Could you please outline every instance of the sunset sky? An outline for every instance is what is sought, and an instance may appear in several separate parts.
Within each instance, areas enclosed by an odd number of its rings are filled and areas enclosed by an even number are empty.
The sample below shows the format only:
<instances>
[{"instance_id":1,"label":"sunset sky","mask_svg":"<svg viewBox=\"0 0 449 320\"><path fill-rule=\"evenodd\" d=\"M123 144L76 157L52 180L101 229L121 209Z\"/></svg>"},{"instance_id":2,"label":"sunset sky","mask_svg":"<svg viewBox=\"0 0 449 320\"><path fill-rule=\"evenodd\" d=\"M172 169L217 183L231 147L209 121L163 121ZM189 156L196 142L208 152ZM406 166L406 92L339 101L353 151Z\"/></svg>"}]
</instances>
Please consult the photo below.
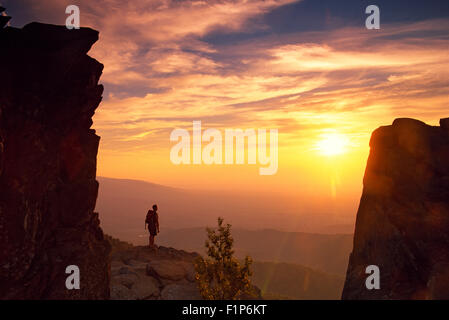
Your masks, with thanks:
<instances>
[{"instance_id":1,"label":"sunset sky","mask_svg":"<svg viewBox=\"0 0 449 320\"><path fill-rule=\"evenodd\" d=\"M449 116L449 1L359 1L312 0L222 1L73 0L2 0L13 26L21 26L32 21L65 24L65 6L76 3L81 9L81 25L100 30L100 39L89 54L105 65L101 82L105 87L104 98L94 117L94 127L101 139L98 163L98 176L139 179L176 187L200 189L269 191L349 203L356 208L361 193L363 173L369 149L370 133L379 126L391 124L395 117L414 117L436 126L440 118ZM254 128L279 129L279 169L274 176L259 176L259 165L173 165L170 160L170 132L177 127L191 130L193 120L201 120L203 129ZM381 30L365 29L365 7L371 4L379 5L381 12Z\"/></svg>"}]
</instances>

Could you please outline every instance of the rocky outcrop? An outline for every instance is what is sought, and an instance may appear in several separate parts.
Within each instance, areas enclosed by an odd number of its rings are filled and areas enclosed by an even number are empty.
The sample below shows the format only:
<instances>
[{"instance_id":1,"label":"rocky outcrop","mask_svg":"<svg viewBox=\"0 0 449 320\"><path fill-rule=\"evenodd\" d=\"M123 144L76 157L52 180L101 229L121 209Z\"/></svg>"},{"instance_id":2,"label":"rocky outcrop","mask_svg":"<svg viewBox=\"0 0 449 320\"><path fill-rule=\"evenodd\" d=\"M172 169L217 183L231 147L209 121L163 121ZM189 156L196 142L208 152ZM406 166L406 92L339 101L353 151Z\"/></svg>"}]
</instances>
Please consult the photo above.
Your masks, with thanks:
<instances>
[{"instance_id":1,"label":"rocky outcrop","mask_svg":"<svg viewBox=\"0 0 449 320\"><path fill-rule=\"evenodd\" d=\"M0 299L104 299L109 297L109 245L104 239L99 224L98 214L94 213L98 184L96 180L96 160L99 138L91 128L93 114L100 102L103 88L98 82L104 66L86 54L98 38L98 32L90 29L68 30L64 27L33 23L20 29L8 27L0 29L0 273ZM65 283L68 276L65 272L68 265L79 266L81 282L79 290L67 290ZM1 24L6 21L2 17Z\"/></svg>"},{"instance_id":2,"label":"rocky outcrop","mask_svg":"<svg viewBox=\"0 0 449 320\"><path fill-rule=\"evenodd\" d=\"M111 281L110 285L111 293L111 299L118 300L200 300L201 296L195 282L195 276L194 261L199 255L195 253L189 253L182 250L177 250L172 248L160 247L155 251L143 246L130 246L116 250L114 245L114 251L111 257Z\"/></svg>"},{"instance_id":3,"label":"rocky outcrop","mask_svg":"<svg viewBox=\"0 0 449 320\"><path fill-rule=\"evenodd\" d=\"M449 119L442 119L439 126L429 126L420 121L409 119L396 119L391 126L380 127L372 133L370 145L371 149L364 178L364 187L357 215L353 252L351 253L342 299L449 299ZM367 290L364 282L368 276L365 272L368 265L377 265L380 270L380 289Z\"/></svg>"},{"instance_id":4,"label":"rocky outcrop","mask_svg":"<svg viewBox=\"0 0 449 320\"><path fill-rule=\"evenodd\" d=\"M110 285L111 295L111 299L116 300L202 300L195 278L196 271L194 265L195 260L201 256L197 253L193 253L166 247L160 246L157 250L151 249L147 246L135 246L106 235L112 246L111 263L111 281ZM246 294L241 296L241 300L262 300L261 290L257 287L253 285L251 288L251 294Z\"/></svg>"}]
</instances>

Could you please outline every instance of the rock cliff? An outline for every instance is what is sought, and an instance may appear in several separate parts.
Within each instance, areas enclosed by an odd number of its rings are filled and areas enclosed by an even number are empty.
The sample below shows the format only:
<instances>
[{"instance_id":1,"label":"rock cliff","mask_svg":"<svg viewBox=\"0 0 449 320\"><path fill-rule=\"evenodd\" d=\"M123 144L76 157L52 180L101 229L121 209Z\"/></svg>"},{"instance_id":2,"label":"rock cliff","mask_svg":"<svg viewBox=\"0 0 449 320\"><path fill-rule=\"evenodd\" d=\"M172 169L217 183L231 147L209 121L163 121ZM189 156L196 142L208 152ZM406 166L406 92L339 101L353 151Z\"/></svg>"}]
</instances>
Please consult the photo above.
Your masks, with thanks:
<instances>
[{"instance_id":1,"label":"rock cliff","mask_svg":"<svg viewBox=\"0 0 449 320\"><path fill-rule=\"evenodd\" d=\"M449 299L449 119L440 119L440 126L430 126L420 121L409 119L396 119L392 125L381 127L373 132L370 143L371 149L364 178L364 187L357 215L353 249L350 259L342 299ZM377 265L380 270L380 289L367 290L364 282L368 276L365 272L367 265Z\"/></svg>"},{"instance_id":2,"label":"rock cliff","mask_svg":"<svg viewBox=\"0 0 449 320\"><path fill-rule=\"evenodd\" d=\"M109 243L104 240L97 213L93 212L97 196L96 161L99 139L94 130L90 129L94 112L101 100L103 88L98 82L104 66L86 54L98 38L98 33L90 29L69 30L64 27L34 23L21 28L3 27L7 21L4 17L0 21L0 242L0 299L109 299ZM77 265L80 270L80 290L67 290L65 284L68 275L65 271L68 265Z\"/></svg>"}]
</instances>

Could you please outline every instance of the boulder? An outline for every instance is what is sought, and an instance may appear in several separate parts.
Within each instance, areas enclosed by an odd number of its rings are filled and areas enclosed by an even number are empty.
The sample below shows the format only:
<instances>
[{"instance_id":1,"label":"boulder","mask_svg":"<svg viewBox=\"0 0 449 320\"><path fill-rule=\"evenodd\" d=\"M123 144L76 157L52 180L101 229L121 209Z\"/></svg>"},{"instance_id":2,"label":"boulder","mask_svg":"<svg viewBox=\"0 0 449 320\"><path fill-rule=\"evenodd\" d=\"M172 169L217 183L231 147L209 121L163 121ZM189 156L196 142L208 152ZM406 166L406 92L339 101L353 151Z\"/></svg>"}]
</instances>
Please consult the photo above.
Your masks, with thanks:
<instances>
[{"instance_id":1,"label":"boulder","mask_svg":"<svg viewBox=\"0 0 449 320\"><path fill-rule=\"evenodd\" d=\"M160 278L177 281L185 278L187 274L186 269L183 262L168 260L157 260L155 261L151 261L147 266L147 275L152 276L159 279Z\"/></svg>"},{"instance_id":2,"label":"boulder","mask_svg":"<svg viewBox=\"0 0 449 320\"><path fill-rule=\"evenodd\" d=\"M145 276L141 276L137 282L133 285L132 289L137 297L137 299L143 300L144 299L152 299L158 297L160 293L159 286L159 284L157 280L151 277Z\"/></svg>"},{"instance_id":3,"label":"boulder","mask_svg":"<svg viewBox=\"0 0 449 320\"><path fill-rule=\"evenodd\" d=\"M129 288L121 284L117 283L113 284L111 284L111 300L136 300L137 296L135 292Z\"/></svg>"},{"instance_id":4,"label":"boulder","mask_svg":"<svg viewBox=\"0 0 449 320\"><path fill-rule=\"evenodd\" d=\"M107 237L113 246L113 252L111 266L113 265L111 287L111 299L125 299L192 300L201 299L195 280L195 274L194 261L199 255L196 253L190 253L172 248L159 247L159 250L152 250L145 246L125 246L120 240Z\"/></svg>"}]
</instances>

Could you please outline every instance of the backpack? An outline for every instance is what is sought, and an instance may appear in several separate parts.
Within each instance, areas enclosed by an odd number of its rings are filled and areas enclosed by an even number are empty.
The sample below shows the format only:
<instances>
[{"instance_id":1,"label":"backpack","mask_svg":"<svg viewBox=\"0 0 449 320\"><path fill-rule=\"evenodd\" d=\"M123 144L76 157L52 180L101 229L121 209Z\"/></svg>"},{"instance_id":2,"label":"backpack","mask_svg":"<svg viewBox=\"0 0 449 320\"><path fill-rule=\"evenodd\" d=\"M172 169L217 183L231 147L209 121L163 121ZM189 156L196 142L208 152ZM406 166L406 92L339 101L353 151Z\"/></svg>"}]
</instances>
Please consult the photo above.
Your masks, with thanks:
<instances>
[{"instance_id":1,"label":"backpack","mask_svg":"<svg viewBox=\"0 0 449 320\"><path fill-rule=\"evenodd\" d=\"M153 210L149 210L146 216L145 223L150 224L148 225L153 225L154 223L154 212Z\"/></svg>"}]
</instances>

